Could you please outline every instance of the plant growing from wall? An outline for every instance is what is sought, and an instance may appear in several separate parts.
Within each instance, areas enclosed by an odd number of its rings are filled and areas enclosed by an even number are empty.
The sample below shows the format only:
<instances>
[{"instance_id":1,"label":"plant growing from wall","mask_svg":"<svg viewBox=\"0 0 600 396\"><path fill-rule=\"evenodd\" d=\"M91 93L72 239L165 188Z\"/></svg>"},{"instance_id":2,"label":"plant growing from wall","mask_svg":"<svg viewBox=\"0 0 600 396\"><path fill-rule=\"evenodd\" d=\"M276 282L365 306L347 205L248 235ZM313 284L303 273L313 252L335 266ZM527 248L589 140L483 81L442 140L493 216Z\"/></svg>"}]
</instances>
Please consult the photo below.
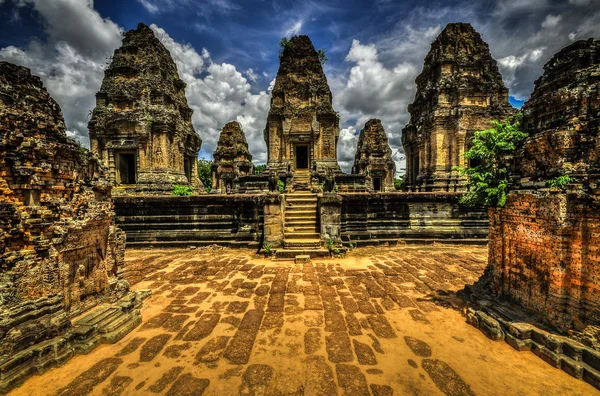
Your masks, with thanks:
<instances>
[{"instance_id":1,"label":"plant growing from wall","mask_svg":"<svg viewBox=\"0 0 600 396\"><path fill-rule=\"evenodd\" d=\"M328 62L328 58L326 55L325 51L322 49L318 49L317 53L318 55L319 60L322 65L326 64Z\"/></svg>"},{"instance_id":2,"label":"plant growing from wall","mask_svg":"<svg viewBox=\"0 0 600 396\"><path fill-rule=\"evenodd\" d=\"M553 179L546 181L546 185L551 188L557 188L562 189L567 185L574 182L576 179L573 178L568 175L562 175Z\"/></svg>"},{"instance_id":3,"label":"plant growing from wall","mask_svg":"<svg viewBox=\"0 0 600 396\"><path fill-rule=\"evenodd\" d=\"M285 189L285 184L280 178L277 182L277 185L279 193L283 193Z\"/></svg>"},{"instance_id":4,"label":"plant growing from wall","mask_svg":"<svg viewBox=\"0 0 600 396\"><path fill-rule=\"evenodd\" d=\"M258 175L262 174L265 170L266 168L266 164L262 164L260 165L256 165L255 168L255 174Z\"/></svg>"},{"instance_id":5,"label":"plant growing from wall","mask_svg":"<svg viewBox=\"0 0 600 396\"><path fill-rule=\"evenodd\" d=\"M401 189L404 185L404 181L405 175L403 175L398 178L394 178L394 186L396 190L397 190Z\"/></svg>"},{"instance_id":6,"label":"plant growing from wall","mask_svg":"<svg viewBox=\"0 0 600 396\"><path fill-rule=\"evenodd\" d=\"M508 177L508 170L504 160L506 156L514 152L517 147L528 135L519 129L521 114L516 114L503 123L494 121L492 128L482 131L475 132L471 148L465 153L464 157L469 160L473 160L477 165L468 168L460 167L455 167L461 174L468 176L467 193L461 198L461 202L470 206L503 207L506 202L509 184Z\"/></svg>"},{"instance_id":7,"label":"plant growing from wall","mask_svg":"<svg viewBox=\"0 0 600 396\"><path fill-rule=\"evenodd\" d=\"M193 195L193 189L191 186L181 185L173 185L172 194L172 195L177 196L189 196Z\"/></svg>"},{"instance_id":8,"label":"plant growing from wall","mask_svg":"<svg viewBox=\"0 0 600 396\"><path fill-rule=\"evenodd\" d=\"M282 59L285 49L291 46L292 45L290 40L286 37L284 37L280 40L279 45L279 59Z\"/></svg>"},{"instance_id":9,"label":"plant growing from wall","mask_svg":"<svg viewBox=\"0 0 600 396\"><path fill-rule=\"evenodd\" d=\"M199 178L203 184L207 192L210 192L212 188L212 182L211 161L204 159L198 159L198 174Z\"/></svg>"}]
</instances>

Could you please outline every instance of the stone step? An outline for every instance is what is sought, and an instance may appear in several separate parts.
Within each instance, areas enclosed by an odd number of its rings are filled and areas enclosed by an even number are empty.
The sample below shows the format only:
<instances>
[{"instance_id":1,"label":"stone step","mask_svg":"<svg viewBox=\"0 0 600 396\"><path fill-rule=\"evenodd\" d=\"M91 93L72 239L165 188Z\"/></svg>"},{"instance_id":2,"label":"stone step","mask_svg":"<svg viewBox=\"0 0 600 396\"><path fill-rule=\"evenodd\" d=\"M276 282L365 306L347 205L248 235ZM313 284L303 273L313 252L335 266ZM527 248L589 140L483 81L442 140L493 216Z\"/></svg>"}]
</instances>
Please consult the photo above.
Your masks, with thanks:
<instances>
[{"instance_id":1,"label":"stone step","mask_svg":"<svg viewBox=\"0 0 600 396\"><path fill-rule=\"evenodd\" d=\"M316 213L316 207L302 205L298 206L287 206L285 212L288 213L292 213L307 212Z\"/></svg>"},{"instance_id":2,"label":"stone step","mask_svg":"<svg viewBox=\"0 0 600 396\"><path fill-rule=\"evenodd\" d=\"M139 241L126 241L126 248L144 248L148 247L175 248L186 248L191 246L198 247L209 246L213 245L224 246L235 248L249 248L253 249L259 247L260 243L254 240L241 241L225 240L209 240L205 239L199 240L177 240L155 241L147 239Z\"/></svg>"},{"instance_id":3,"label":"stone step","mask_svg":"<svg viewBox=\"0 0 600 396\"><path fill-rule=\"evenodd\" d=\"M295 260L295 257L301 255L307 255L312 258L325 257L330 257L329 250L321 248L322 249L278 249L275 253L274 260L278 261L282 261Z\"/></svg>"},{"instance_id":4,"label":"stone step","mask_svg":"<svg viewBox=\"0 0 600 396\"><path fill-rule=\"evenodd\" d=\"M296 210L289 210L291 211L286 210L285 215L286 218L291 217L307 217L312 218L312 217L316 218L317 215L315 210L305 210L301 208L300 208Z\"/></svg>"},{"instance_id":5,"label":"stone step","mask_svg":"<svg viewBox=\"0 0 600 396\"><path fill-rule=\"evenodd\" d=\"M285 225L284 233L289 234L296 232L318 232L316 225L317 224L301 225L294 225L292 226L288 224Z\"/></svg>"},{"instance_id":6,"label":"stone step","mask_svg":"<svg viewBox=\"0 0 600 396\"><path fill-rule=\"evenodd\" d=\"M290 240L286 239L284 241L284 248L300 249L298 248L305 249L316 249L321 248L322 242L318 239L294 239Z\"/></svg>"},{"instance_id":7,"label":"stone step","mask_svg":"<svg viewBox=\"0 0 600 396\"><path fill-rule=\"evenodd\" d=\"M316 194L309 191L300 191L298 192L287 193L283 195L286 197L301 197L312 196L316 196Z\"/></svg>"},{"instance_id":8,"label":"stone step","mask_svg":"<svg viewBox=\"0 0 600 396\"><path fill-rule=\"evenodd\" d=\"M317 230L317 222L315 221L310 221L299 220L295 221L291 221L285 222L284 226L287 228L299 230L300 229L304 229Z\"/></svg>"},{"instance_id":9,"label":"stone step","mask_svg":"<svg viewBox=\"0 0 600 396\"><path fill-rule=\"evenodd\" d=\"M300 239L300 240L315 239L319 239L320 235L319 233L315 232L301 232L295 231L290 233L286 232L284 233L286 242L287 241L291 241L290 242Z\"/></svg>"},{"instance_id":10,"label":"stone step","mask_svg":"<svg viewBox=\"0 0 600 396\"><path fill-rule=\"evenodd\" d=\"M318 198L316 196L312 196L306 195L307 196L297 197L286 197L285 200L286 204L294 204L296 205L301 204L305 204L316 205L317 203Z\"/></svg>"}]
</instances>

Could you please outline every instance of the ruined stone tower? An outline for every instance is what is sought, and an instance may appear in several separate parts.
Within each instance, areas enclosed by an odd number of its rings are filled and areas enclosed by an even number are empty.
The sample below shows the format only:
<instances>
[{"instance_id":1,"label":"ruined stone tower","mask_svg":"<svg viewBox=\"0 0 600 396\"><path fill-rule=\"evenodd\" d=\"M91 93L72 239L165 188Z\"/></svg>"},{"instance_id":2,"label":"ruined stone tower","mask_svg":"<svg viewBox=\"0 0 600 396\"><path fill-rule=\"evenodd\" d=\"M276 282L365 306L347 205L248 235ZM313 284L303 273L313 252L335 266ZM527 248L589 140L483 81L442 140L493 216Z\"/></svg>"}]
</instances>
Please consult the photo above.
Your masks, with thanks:
<instances>
[{"instance_id":1,"label":"ruined stone tower","mask_svg":"<svg viewBox=\"0 0 600 396\"><path fill-rule=\"evenodd\" d=\"M252 155L249 153L247 141L241 126L238 122L234 121L226 124L221 131L217 147L213 155L212 174L212 188L211 192L226 193L228 185L232 190L239 176L253 175L254 169L252 162Z\"/></svg>"},{"instance_id":2,"label":"ruined stone tower","mask_svg":"<svg viewBox=\"0 0 600 396\"><path fill-rule=\"evenodd\" d=\"M126 33L121 47L115 51L111 64L107 69L100 91L96 95L97 104L89 123L91 150L100 157L108 172L109 180L119 188L113 190L115 195L132 192L137 193L170 193L173 184L190 185L200 191L204 190L197 176L197 156L202 142L191 124L192 110L188 107L185 92L186 85L179 77L176 66L169 52L157 38L149 27L140 23L137 28Z\"/></svg>"},{"instance_id":3,"label":"ruined stone tower","mask_svg":"<svg viewBox=\"0 0 600 396\"><path fill-rule=\"evenodd\" d=\"M332 95L320 61L311 41L307 36L295 36L289 40L288 44L284 47L274 88L272 92L271 106L264 135L268 150L267 170L278 174L292 172L297 180L299 173L310 171L315 175L325 175L328 169L341 173L337 160L337 144L339 136L339 122L338 117L332 106Z\"/></svg>"},{"instance_id":4,"label":"ruined stone tower","mask_svg":"<svg viewBox=\"0 0 600 396\"><path fill-rule=\"evenodd\" d=\"M364 128L360 132L352 173L366 175L368 187L374 191L395 191L394 184L395 164L392 158L392 151L388 143L387 136L380 120L376 119L371 119L366 123Z\"/></svg>"},{"instance_id":5,"label":"ruined stone tower","mask_svg":"<svg viewBox=\"0 0 600 396\"><path fill-rule=\"evenodd\" d=\"M423 70L416 80L417 90L414 102L409 107L411 118L409 124L403 129L402 141L406 154L407 167L406 176L406 186L419 191L451 191L460 190L464 181L459 179L457 172L451 170L455 166L469 166L463 156L470 146L470 142L475 132L489 128L493 120L502 121L515 112L508 102L508 91L504 85L495 60L491 57L488 46L469 23L452 23L447 26L432 44L430 50L425 59Z\"/></svg>"},{"instance_id":6,"label":"ruined stone tower","mask_svg":"<svg viewBox=\"0 0 600 396\"><path fill-rule=\"evenodd\" d=\"M496 294L515 301L561 330L574 329L581 331L588 325L596 326L600 321L600 289L597 284L600 273L600 183L600 42L591 40L574 42L556 54L544 67L544 74L536 81L533 93L523 107L522 129L530 135L514 156L512 174L514 184L505 206L490 212L489 262L493 269L493 288ZM558 183L556 177L563 177L564 183Z\"/></svg>"}]
</instances>

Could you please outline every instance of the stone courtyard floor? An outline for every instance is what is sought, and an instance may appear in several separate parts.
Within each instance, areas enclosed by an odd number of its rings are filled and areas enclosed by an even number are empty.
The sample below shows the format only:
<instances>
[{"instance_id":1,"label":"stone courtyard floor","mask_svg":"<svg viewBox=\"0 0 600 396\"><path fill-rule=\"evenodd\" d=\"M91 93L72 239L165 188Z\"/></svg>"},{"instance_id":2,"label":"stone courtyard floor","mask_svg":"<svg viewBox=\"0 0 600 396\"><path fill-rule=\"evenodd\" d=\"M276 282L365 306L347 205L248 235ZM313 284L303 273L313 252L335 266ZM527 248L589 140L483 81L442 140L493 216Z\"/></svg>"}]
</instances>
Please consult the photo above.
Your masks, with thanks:
<instances>
[{"instance_id":1,"label":"stone courtyard floor","mask_svg":"<svg viewBox=\"0 0 600 396\"><path fill-rule=\"evenodd\" d=\"M142 324L115 345L101 345L89 354L76 356L63 366L33 377L11 394L18 395L110 395L155 394L178 395L418 395L588 395L597 392L591 386L549 366L531 353L519 353L503 342L494 342L466 323L454 292L473 282L482 274L487 256L486 247L438 245L356 249L343 259L322 259L303 264L265 260L246 250L128 250L126 254L126 276L136 289L152 289L152 296L144 304Z\"/></svg>"}]
</instances>

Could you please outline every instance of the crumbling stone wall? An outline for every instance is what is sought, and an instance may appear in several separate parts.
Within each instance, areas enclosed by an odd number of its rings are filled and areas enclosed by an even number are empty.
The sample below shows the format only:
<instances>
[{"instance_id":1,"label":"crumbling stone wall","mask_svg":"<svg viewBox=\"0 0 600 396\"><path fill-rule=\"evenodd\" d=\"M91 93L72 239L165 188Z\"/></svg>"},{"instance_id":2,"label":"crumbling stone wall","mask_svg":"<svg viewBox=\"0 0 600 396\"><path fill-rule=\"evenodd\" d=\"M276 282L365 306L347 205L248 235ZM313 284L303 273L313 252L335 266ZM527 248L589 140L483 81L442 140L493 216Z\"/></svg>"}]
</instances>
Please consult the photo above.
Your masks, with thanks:
<instances>
[{"instance_id":1,"label":"crumbling stone wall","mask_svg":"<svg viewBox=\"0 0 600 396\"><path fill-rule=\"evenodd\" d=\"M28 69L5 62L0 62L0 346L0 391L11 381L29 373L35 365L50 366L42 357L46 352L37 353L36 362L29 351L35 345L64 333L71 325L70 319L103 302L115 301L127 293L129 287L122 275L124 256L125 233L114 226L109 184L97 158L67 137L62 114L58 104L51 98L38 77L32 75ZM52 352L60 356L67 342L65 338L60 346L53 347ZM59 360L65 357L53 356Z\"/></svg>"},{"instance_id":2,"label":"crumbling stone wall","mask_svg":"<svg viewBox=\"0 0 600 396\"><path fill-rule=\"evenodd\" d=\"M126 33L121 47L116 50L108 68L100 90L96 95L96 105L89 123L91 149L101 160L108 171L109 182L118 187L112 191L114 196L128 193L149 194L171 193L173 184L193 186L197 192L203 192L204 188L198 179L197 158L201 145L201 140L192 127L192 111L188 106L185 91L186 84L179 78L177 68L169 52L157 38L149 27L140 23L137 28Z\"/></svg>"},{"instance_id":3,"label":"crumbling stone wall","mask_svg":"<svg viewBox=\"0 0 600 396\"><path fill-rule=\"evenodd\" d=\"M454 166L468 166L463 156L470 146L474 132L489 128L494 120L502 121L515 112L508 102L508 91L504 85L495 60L491 57L488 45L469 23L450 23L432 44L430 50L425 59L423 70L416 80L417 90L414 102L409 107L411 119L402 132L402 143L406 153L406 172L405 185L416 191L458 191L464 188L464 180L459 179L458 173L452 170Z\"/></svg>"},{"instance_id":4,"label":"crumbling stone wall","mask_svg":"<svg viewBox=\"0 0 600 396\"><path fill-rule=\"evenodd\" d=\"M366 175L367 179L367 184L370 191L381 191L390 192L395 191L394 183L395 167L395 163L392 158L392 151L388 142L387 136L380 120L376 119L372 119L367 121L359 136L352 173L357 174Z\"/></svg>"},{"instance_id":5,"label":"crumbling stone wall","mask_svg":"<svg viewBox=\"0 0 600 396\"><path fill-rule=\"evenodd\" d=\"M512 173L515 180L515 190L510 193L505 208L491 211L489 262L493 269L493 289L496 294L516 301L546 321L562 330L572 329L581 330L587 325L600 323L600 191L598 183L600 179L600 45L598 41L589 40L576 42L557 53L545 66L543 76L536 81L534 91L530 99L523 107L523 129L530 134L522 149L515 154ZM562 175L572 177L571 183L561 188L547 188L546 182Z\"/></svg>"},{"instance_id":6,"label":"crumbling stone wall","mask_svg":"<svg viewBox=\"0 0 600 396\"><path fill-rule=\"evenodd\" d=\"M220 193L226 193L228 185L232 193L234 187L239 185L240 177L251 175L254 173L254 166L252 162L252 156L249 152L246 138L241 126L238 122L234 121L226 124L221 131L217 147L213 155L213 162L211 167L212 175L212 187L211 192Z\"/></svg>"},{"instance_id":7,"label":"crumbling stone wall","mask_svg":"<svg viewBox=\"0 0 600 396\"><path fill-rule=\"evenodd\" d=\"M316 50L308 36L294 36L284 48L272 95L271 106L264 135L268 150L268 158L267 167L268 171L283 174L294 171L298 166L297 147L307 147L308 168L324 176L329 168L337 173L342 173L337 161L337 144L339 136L339 119L332 106L332 95Z\"/></svg>"}]
</instances>

